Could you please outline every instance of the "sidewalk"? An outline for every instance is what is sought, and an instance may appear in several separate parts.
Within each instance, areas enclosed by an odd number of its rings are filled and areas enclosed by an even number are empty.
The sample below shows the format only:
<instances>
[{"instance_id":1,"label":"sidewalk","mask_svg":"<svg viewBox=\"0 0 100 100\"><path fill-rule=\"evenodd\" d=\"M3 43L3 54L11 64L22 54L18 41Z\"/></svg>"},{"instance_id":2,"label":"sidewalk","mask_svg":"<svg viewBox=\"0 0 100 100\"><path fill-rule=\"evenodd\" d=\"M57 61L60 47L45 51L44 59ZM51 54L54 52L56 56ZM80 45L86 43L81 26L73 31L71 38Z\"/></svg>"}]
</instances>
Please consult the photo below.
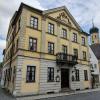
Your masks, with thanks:
<instances>
[{"instance_id":1,"label":"sidewalk","mask_svg":"<svg viewBox=\"0 0 100 100\"><path fill-rule=\"evenodd\" d=\"M33 96L19 97L15 98L18 100L34 100L43 99L55 97L63 96L72 95L86 93L93 92L100 91L100 88L96 88L98 89L92 89L79 91L75 91L70 93L70 92L59 93L53 94L49 94L41 95Z\"/></svg>"}]
</instances>

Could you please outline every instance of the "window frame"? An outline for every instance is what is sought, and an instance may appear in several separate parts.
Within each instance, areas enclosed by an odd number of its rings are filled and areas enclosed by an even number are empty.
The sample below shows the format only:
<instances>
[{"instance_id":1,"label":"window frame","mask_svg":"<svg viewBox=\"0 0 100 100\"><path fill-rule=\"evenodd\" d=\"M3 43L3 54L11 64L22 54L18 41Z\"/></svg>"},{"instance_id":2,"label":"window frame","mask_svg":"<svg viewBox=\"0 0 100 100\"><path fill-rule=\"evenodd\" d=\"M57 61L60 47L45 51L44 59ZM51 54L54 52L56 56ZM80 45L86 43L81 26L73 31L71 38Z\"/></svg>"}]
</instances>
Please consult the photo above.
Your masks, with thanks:
<instances>
[{"instance_id":1,"label":"window frame","mask_svg":"<svg viewBox=\"0 0 100 100\"><path fill-rule=\"evenodd\" d=\"M38 17L32 16L30 17L30 27L32 27L33 29L38 29ZM37 25L35 25L35 19L37 20L37 23L36 23ZM33 20L32 19L33 18ZM36 26L36 27L35 27Z\"/></svg>"},{"instance_id":2,"label":"window frame","mask_svg":"<svg viewBox=\"0 0 100 100\"><path fill-rule=\"evenodd\" d=\"M65 54L67 54L68 50L68 47L66 45L62 45L62 52ZM66 51L65 53L65 49L66 47Z\"/></svg>"},{"instance_id":3,"label":"window frame","mask_svg":"<svg viewBox=\"0 0 100 100\"><path fill-rule=\"evenodd\" d=\"M73 55L74 53L75 57L76 55L78 59L78 49L74 48L73 51ZM75 51L77 51L77 55L75 53Z\"/></svg>"},{"instance_id":4,"label":"window frame","mask_svg":"<svg viewBox=\"0 0 100 100\"><path fill-rule=\"evenodd\" d=\"M36 66L32 66L28 65L27 67L26 76L26 83L28 83L35 82L36 76ZM30 79L28 75L28 71L29 73L28 68L29 66L31 69L31 74L33 72L34 74L33 78L34 76L34 79L32 80L28 80ZM34 68L34 72L33 70L32 72L32 68ZM27 79L28 76L29 79ZM31 79L32 79L32 78L31 77Z\"/></svg>"},{"instance_id":5,"label":"window frame","mask_svg":"<svg viewBox=\"0 0 100 100\"><path fill-rule=\"evenodd\" d=\"M77 43L77 33L73 33L73 42Z\"/></svg>"},{"instance_id":6,"label":"window frame","mask_svg":"<svg viewBox=\"0 0 100 100\"><path fill-rule=\"evenodd\" d=\"M97 69L97 64L94 64L94 68Z\"/></svg>"},{"instance_id":7,"label":"window frame","mask_svg":"<svg viewBox=\"0 0 100 100\"><path fill-rule=\"evenodd\" d=\"M53 42L48 42L48 54L51 54L54 55L54 52L55 52L55 47L54 46L56 45ZM53 50L52 50L52 46L50 46L50 45L53 45ZM49 51L49 47L50 47L50 51ZM51 44L49 45L49 44Z\"/></svg>"},{"instance_id":8,"label":"window frame","mask_svg":"<svg viewBox=\"0 0 100 100\"><path fill-rule=\"evenodd\" d=\"M48 25L48 33L54 35L54 24L49 22ZM53 29L52 27L53 25ZM53 33L52 34L52 32L53 32Z\"/></svg>"},{"instance_id":9,"label":"window frame","mask_svg":"<svg viewBox=\"0 0 100 100\"><path fill-rule=\"evenodd\" d=\"M86 51L83 51L83 60L87 60L87 56Z\"/></svg>"},{"instance_id":10,"label":"window frame","mask_svg":"<svg viewBox=\"0 0 100 100\"><path fill-rule=\"evenodd\" d=\"M87 81L88 81L88 71L86 70L84 70L84 80Z\"/></svg>"},{"instance_id":11,"label":"window frame","mask_svg":"<svg viewBox=\"0 0 100 100\"><path fill-rule=\"evenodd\" d=\"M82 37L82 45L85 45L85 37Z\"/></svg>"},{"instance_id":12,"label":"window frame","mask_svg":"<svg viewBox=\"0 0 100 100\"><path fill-rule=\"evenodd\" d=\"M62 29L62 37L66 39L67 39L67 30L63 28ZM66 33L66 34L65 35L65 33Z\"/></svg>"},{"instance_id":13,"label":"window frame","mask_svg":"<svg viewBox=\"0 0 100 100\"><path fill-rule=\"evenodd\" d=\"M75 72L76 81L80 81L80 74L79 69L76 69Z\"/></svg>"},{"instance_id":14,"label":"window frame","mask_svg":"<svg viewBox=\"0 0 100 100\"><path fill-rule=\"evenodd\" d=\"M36 52L37 50L37 38L29 37L29 50L32 51ZM32 50L31 48L31 44L30 39L32 39ZM36 43L36 44L33 42L35 39ZM34 49L35 46L33 45L36 45L36 48Z\"/></svg>"},{"instance_id":15,"label":"window frame","mask_svg":"<svg viewBox=\"0 0 100 100\"><path fill-rule=\"evenodd\" d=\"M47 82L54 82L54 68L52 67L48 67L47 70ZM53 72L50 71L53 70ZM51 72L48 72L49 71ZM49 76L49 74L50 74L50 75Z\"/></svg>"}]
</instances>

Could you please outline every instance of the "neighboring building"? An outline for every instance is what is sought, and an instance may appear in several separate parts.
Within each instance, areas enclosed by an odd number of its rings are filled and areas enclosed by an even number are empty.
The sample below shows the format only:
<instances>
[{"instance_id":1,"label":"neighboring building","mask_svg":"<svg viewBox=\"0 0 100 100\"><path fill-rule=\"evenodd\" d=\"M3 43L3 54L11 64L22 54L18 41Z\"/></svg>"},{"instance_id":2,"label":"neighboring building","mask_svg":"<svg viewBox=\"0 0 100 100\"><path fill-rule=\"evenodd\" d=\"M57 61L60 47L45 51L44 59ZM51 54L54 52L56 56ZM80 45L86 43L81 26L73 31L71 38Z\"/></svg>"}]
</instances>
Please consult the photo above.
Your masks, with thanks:
<instances>
[{"instance_id":1,"label":"neighboring building","mask_svg":"<svg viewBox=\"0 0 100 100\"><path fill-rule=\"evenodd\" d=\"M92 88L94 88L98 86L100 81L100 77L99 64L97 57L96 57L91 48L90 46L89 48L90 57L90 61L91 73L91 79L92 81L90 82L94 82L91 84L93 85Z\"/></svg>"},{"instance_id":2,"label":"neighboring building","mask_svg":"<svg viewBox=\"0 0 100 100\"><path fill-rule=\"evenodd\" d=\"M99 29L93 26L90 30L91 42L90 49L89 47L90 59L90 64L91 68L92 82L93 86L92 87L94 88L99 84L100 80L100 47L99 34Z\"/></svg>"},{"instance_id":3,"label":"neighboring building","mask_svg":"<svg viewBox=\"0 0 100 100\"><path fill-rule=\"evenodd\" d=\"M11 20L7 36L6 43L6 47L4 57L4 62L2 80L4 80L4 87L10 91L14 96L26 95L35 94L40 94L54 92L59 92L63 90L63 88L68 88L74 90L86 89L91 88L90 75L89 59L88 42L88 34L83 31L70 13L65 6L60 7L44 11L39 10L22 3L18 11L16 12Z\"/></svg>"}]
</instances>

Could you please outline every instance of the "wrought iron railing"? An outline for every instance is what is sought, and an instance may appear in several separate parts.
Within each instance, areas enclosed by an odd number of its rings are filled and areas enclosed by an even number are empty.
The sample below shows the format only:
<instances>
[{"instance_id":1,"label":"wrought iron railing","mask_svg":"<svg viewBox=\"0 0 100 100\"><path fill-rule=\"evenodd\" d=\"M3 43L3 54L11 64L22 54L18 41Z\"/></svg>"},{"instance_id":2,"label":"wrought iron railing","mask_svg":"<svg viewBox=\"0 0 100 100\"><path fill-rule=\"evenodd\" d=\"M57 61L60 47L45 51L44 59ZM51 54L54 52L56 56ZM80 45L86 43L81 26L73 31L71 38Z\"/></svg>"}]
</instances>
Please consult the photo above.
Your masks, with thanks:
<instances>
[{"instance_id":1,"label":"wrought iron railing","mask_svg":"<svg viewBox=\"0 0 100 100\"><path fill-rule=\"evenodd\" d=\"M73 65L77 64L77 56L69 54L61 53L57 53L56 56L56 60L57 64L64 64Z\"/></svg>"}]
</instances>

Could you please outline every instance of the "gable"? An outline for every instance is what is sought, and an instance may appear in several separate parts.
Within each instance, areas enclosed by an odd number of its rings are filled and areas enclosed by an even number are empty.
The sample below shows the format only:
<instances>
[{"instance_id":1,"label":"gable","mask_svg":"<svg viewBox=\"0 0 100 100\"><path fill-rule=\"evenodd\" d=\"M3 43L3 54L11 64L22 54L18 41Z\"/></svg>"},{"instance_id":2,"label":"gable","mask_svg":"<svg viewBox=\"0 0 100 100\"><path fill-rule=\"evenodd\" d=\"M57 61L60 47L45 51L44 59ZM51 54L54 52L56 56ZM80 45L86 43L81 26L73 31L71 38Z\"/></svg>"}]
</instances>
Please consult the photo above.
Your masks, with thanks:
<instances>
[{"instance_id":1,"label":"gable","mask_svg":"<svg viewBox=\"0 0 100 100\"><path fill-rule=\"evenodd\" d=\"M66 7L62 6L64 7L60 7L49 10L44 11L44 15L45 14L58 20L76 29L81 30L82 30L80 26L78 24L73 17L69 12Z\"/></svg>"}]
</instances>

